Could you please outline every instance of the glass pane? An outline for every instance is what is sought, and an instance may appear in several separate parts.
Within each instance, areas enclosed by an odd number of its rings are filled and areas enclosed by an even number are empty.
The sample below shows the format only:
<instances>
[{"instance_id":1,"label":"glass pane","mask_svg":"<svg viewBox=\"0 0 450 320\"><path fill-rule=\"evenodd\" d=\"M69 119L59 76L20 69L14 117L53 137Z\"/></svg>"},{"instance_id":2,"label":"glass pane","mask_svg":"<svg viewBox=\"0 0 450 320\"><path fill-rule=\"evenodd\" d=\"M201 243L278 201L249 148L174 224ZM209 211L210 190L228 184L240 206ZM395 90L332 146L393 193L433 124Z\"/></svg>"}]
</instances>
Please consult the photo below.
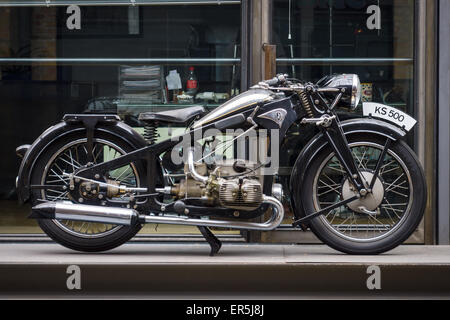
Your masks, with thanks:
<instances>
[{"instance_id":1,"label":"glass pane","mask_svg":"<svg viewBox=\"0 0 450 320\"><path fill-rule=\"evenodd\" d=\"M68 29L66 7L0 7L0 92L2 111L0 122L0 136L4 142L4 151L7 155L1 162L1 191L0 233L17 233L40 232L34 220L25 219L30 212L28 206L17 206L15 190L15 180L20 163L14 155L16 146L32 143L47 127L59 122L65 113L117 113L138 131L142 132L142 124L137 119L139 112L163 110L188 107L193 104L213 108L240 92L240 5L171 5L167 6L113 6L109 7L91 6L81 7L80 29ZM166 77L173 69L179 75L181 87L177 90L168 89ZM197 82L196 92L187 92L187 84L191 66ZM160 140L168 136L168 128L161 128ZM158 233L164 232L164 227L158 227ZM146 231L155 232L150 226Z\"/></svg>"},{"instance_id":2,"label":"glass pane","mask_svg":"<svg viewBox=\"0 0 450 320\"><path fill-rule=\"evenodd\" d=\"M359 75L363 88L363 101L373 101L393 106L414 116L414 21L415 13L414 0L328 0L320 1L298 0L275 0L273 4L273 40L277 45L277 72L287 73L299 79L314 82L327 75L337 73L355 73ZM295 135L296 128L293 135L289 136L282 152L290 156L282 159L281 180L287 184L289 180L290 169L302 148L315 132L302 132L302 135ZM357 108L353 114L347 110L343 110L342 118L359 116L362 108ZM413 133L407 136L412 146Z\"/></svg>"},{"instance_id":3,"label":"glass pane","mask_svg":"<svg viewBox=\"0 0 450 320\"><path fill-rule=\"evenodd\" d=\"M326 1L301 1L275 0L274 4L273 27L273 36L277 46L278 72L286 72L303 80L316 81L327 74L340 73L355 73L359 75L364 88L363 101L373 101L393 105L411 114L413 109L414 19L414 0L402 0ZM380 29L372 29L372 22L376 21L377 16L366 12L372 7L379 8Z\"/></svg>"}]
</instances>

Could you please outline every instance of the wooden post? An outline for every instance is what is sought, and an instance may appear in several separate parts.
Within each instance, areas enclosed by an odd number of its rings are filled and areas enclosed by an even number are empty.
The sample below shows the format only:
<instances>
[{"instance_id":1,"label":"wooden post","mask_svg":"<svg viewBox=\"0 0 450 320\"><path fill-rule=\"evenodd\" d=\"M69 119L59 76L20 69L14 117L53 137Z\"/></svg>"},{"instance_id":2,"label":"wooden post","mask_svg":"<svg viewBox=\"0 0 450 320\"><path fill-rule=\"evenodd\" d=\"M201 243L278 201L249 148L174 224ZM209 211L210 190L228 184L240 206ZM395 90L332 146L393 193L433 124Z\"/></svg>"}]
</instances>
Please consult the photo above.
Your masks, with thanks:
<instances>
[{"instance_id":1,"label":"wooden post","mask_svg":"<svg viewBox=\"0 0 450 320\"><path fill-rule=\"evenodd\" d=\"M265 44L263 45L264 57L265 64L264 67L264 78L265 80L273 78L276 74L276 45Z\"/></svg>"},{"instance_id":2,"label":"wooden post","mask_svg":"<svg viewBox=\"0 0 450 320\"><path fill-rule=\"evenodd\" d=\"M265 44L271 42L271 14L272 0L248 0L249 19L249 32L250 36L249 43L249 62L248 67L250 68L249 73L249 85L251 86L265 79L272 78L275 74L275 65L268 70L266 61L270 61L271 58L275 63L275 48L273 48L273 55L269 52L271 49L264 50ZM252 230L247 232L247 241L252 242L261 242L261 231ZM264 217L260 217L256 220L262 222Z\"/></svg>"},{"instance_id":3,"label":"wooden post","mask_svg":"<svg viewBox=\"0 0 450 320\"><path fill-rule=\"evenodd\" d=\"M249 83L252 85L256 84L260 81L264 80L266 74L265 71L265 59L264 44L271 43L271 23L270 16L271 0L257 0L255 1L249 1L250 7L250 17L251 21L250 26L250 68L251 66Z\"/></svg>"}]
</instances>

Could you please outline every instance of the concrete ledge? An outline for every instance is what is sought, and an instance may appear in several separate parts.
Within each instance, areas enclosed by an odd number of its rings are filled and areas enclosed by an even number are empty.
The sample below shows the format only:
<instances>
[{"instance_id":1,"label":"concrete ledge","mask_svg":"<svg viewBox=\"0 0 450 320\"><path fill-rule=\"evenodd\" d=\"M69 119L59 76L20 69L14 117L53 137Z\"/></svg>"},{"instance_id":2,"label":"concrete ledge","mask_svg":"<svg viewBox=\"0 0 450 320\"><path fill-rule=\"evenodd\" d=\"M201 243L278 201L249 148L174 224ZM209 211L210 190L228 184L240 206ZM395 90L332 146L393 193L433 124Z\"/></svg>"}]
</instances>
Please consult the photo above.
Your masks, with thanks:
<instances>
[{"instance_id":1,"label":"concrete ledge","mask_svg":"<svg viewBox=\"0 0 450 320\"><path fill-rule=\"evenodd\" d=\"M145 242L161 242L165 243L178 242L188 242L192 243L195 242L204 243L205 241L204 237L200 234L160 234L139 234L132 238L128 243ZM56 243L52 239L45 234L0 234L0 245L4 243L30 243L34 244L40 242ZM223 242L235 242L246 243L245 239L241 235L225 234L215 235Z\"/></svg>"},{"instance_id":2,"label":"concrete ledge","mask_svg":"<svg viewBox=\"0 0 450 320\"><path fill-rule=\"evenodd\" d=\"M341 254L323 245L257 245L225 244L218 256L208 257L209 246L201 244L146 244L140 243L128 244L106 253L96 254L79 254L54 244L0 244L0 296L8 298L21 296L86 297L100 297L105 296L162 298L160 297L209 298L225 297L232 298L242 297L257 298L289 298L322 296L343 297L347 296L378 297L450 297L450 247L426 246L402 246L386 254L375 256L352 256ZM68 290L66 284L68 276L67 267L74 264L81 268L81 290ZM381 271L381 290L369 290L366 283L369 276L366 268L371 265L378 265Z\"/></svg>"}]
</instances>

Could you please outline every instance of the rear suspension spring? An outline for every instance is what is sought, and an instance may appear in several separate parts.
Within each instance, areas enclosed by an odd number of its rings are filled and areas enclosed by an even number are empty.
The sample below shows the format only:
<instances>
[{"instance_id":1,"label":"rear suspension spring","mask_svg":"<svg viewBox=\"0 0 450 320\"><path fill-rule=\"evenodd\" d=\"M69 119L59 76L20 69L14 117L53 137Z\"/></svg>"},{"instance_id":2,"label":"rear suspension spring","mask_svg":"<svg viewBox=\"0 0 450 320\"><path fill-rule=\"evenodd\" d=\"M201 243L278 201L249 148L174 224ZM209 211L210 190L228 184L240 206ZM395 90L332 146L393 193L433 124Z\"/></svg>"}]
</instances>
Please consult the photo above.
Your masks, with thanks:
<instances>
[{"instance_id":1,"label":"rear suspension spring","mask_svg":"<svg viewBox=\"0 0 450 320\"><path fill-rule=\"evenodd\" d=\"M150 145L154 144L157 139L159 136L158 131L158 127L159 125L157 121L150 121L152 122L147 122L145 126L144 127L144 133L143 135L146 140Z\"/></svg>"}]
</instances>

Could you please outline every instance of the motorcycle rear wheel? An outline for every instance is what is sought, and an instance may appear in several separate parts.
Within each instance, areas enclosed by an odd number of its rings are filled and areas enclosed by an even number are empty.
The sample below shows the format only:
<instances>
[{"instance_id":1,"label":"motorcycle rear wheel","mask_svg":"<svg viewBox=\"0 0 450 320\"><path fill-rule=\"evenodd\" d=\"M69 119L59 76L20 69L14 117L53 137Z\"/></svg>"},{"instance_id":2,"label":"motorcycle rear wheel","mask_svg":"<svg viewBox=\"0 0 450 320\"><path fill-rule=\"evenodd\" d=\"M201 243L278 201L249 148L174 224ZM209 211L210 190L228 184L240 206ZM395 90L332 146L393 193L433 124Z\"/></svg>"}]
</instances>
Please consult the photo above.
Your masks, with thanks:
<instances>
[{"instance_id":1,"label":"motorcycle rear wheel","mask_svg":"<svg viewBox=\"0 0 450 320\"><path fill-rule=\"evenodd\" d=\"M326 244L339 251L349 254L367 255L378 254L391 250L405 241L416 229L422 219L426 201L426 186L423 170L415 154L405 142L397 141L392 143L385 157L372 194L368 194L367 200L357 200L346 205L335 209L310 221L310 228L317 237ZM356 194L351 185L345 172L330 147L326 147L316 155L306 173L302 186L302 200L306 214L311 214ZM387 139L374 134L365 133L352 135L348 140L352 153L363 176L369 181L375 170L376 164ZM369 214L360 208L372 206Z\"/></svg>"},{"instance_id":2,"label":"motorcycle rear wheel","mask_svg":"<svg viewBox=\"0 0 450 320\"><path fill-rule=\"evenodd\" d=\"M37 221L42 230L53 240L66 247L74 250L86 252L97 252L106 251L117 247L128 241L138 233L142 226L137 222L131 226L81 222L66 220L56 220L42 219ZM57 185L68 185L68 181L62 176L60 171L70 173L78 167L86 164L86 159L83 155L86 143L86 135L82 132L76 132L54 142L42 156L38 158L32 173L31 184L40 185L47 185L53 183ZM134 150L128 143L114 135L106 132L95 132L94 139L94 153L97 157L94 162L99 163L119 156ZM145 172L141 163L133 163L108 173L118 177L122 184L137 187L145 180ZM45 190L34 190L32 200L33 205L47 201L65 201L78 202L78 199L71 199L67 192L62 192L56 188ZM122 182L123 176L128 176Z\"/></svg>"}]
</instances>

